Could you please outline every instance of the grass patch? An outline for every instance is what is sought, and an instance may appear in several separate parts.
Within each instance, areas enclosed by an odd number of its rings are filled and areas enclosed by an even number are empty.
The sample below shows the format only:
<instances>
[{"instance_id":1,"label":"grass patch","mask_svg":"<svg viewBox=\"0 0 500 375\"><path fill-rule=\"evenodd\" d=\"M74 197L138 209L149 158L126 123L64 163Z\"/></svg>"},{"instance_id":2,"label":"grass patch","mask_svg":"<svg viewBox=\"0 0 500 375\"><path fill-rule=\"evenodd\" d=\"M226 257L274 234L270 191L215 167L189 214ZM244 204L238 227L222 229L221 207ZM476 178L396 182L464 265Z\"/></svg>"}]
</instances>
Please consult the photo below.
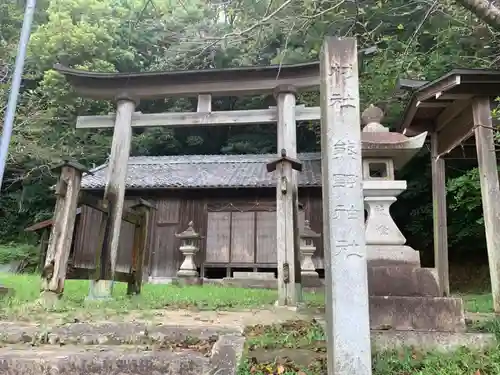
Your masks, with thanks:
<instances>
[{"instance_id":1,"label":"grass patch","mask_svg":"<svg viewBox=\"0 0 500 375\"><path fill-rule=\"evenodd\" d=\"M464 301L466 311L477 313L490 313L494 311L493 306L492 295L489 293L485 293L483 294L469 294L459 295Z\"/></svg>"},{"instance_id":2,"label":"grass patch","mask_svg":"<svg viewBox=\"0 0 500 375\"><path fill-rule=\"evenodd\" d=\"M113 301L86 302L90 285L89 281L73 280L67 280L63 297L51 312L67 314L70 319L72 314L85 314L102 318L119 314L123 314L139 310L143 311L161 309L225 310L267 307L276 301L277 294L274 290L230 288L211 285L200 286L185 286L144 284L141 295L131 297L126 295L126 283L115 283L113 290ZM23 274L19 275L7 274L0 274L0 283L15 290L14 296L0 300L0 313L3 319L33 320L36 313L45 311L34 304L39 297L40 278L36 275Z\"/></svg>"},{"instance_id":3,"label":"grass patch","mask_svg":"<svg viewBox=\"0 0 500 375\"><path fill-rule=\"evenodd\" d=\"M245 333L247 340L244 360L238 371L238 375L292 374L301 375L322 375L327 373L325 337L321 326L315 322L293 321L287 323L265 327L261 326L248 327ZM474 351L464 348L451 353L422 353L408 348L403 350L378 353L374 353L372 365L373 375L462 375L500 375L500 348L495 348L482 352ZM483 323L482 331L494 333L500 338L500 320L495 320Z\"/></svg>"},{"instance_id":4,"label":"grass patch","mask_svg":"<svg viewBox=\"0 0 500 375\"><path fill-rule=\"evenodd\" d=\"M20 268L24 271L35 271L39 261L39 249L35 246L28 244L0 244L0 264L6 265L15 262L20 262Z\"/></svg>"}]
</instances>

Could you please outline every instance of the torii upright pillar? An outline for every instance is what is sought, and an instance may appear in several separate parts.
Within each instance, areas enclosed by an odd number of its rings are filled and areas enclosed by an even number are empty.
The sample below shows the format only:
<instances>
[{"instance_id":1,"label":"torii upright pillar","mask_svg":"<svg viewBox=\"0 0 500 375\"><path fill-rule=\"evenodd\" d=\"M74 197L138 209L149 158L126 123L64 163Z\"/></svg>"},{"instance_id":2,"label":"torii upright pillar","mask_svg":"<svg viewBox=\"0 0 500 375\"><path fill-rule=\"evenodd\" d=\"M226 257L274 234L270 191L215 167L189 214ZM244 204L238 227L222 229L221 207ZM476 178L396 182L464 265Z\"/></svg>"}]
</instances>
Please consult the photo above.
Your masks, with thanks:
<instances>
[{"instance_id":1,"label":"torii upright pillar","mask_svg":"<svg viewBox=\"0 0 500 375\"><path fill-rule=\"evenodd\" d=\"M108 164L108 172L103 201L103 205L109 209L109 215L106 221L102 224L106 226L104 238L103 248L98 250L96 256L96 271L95 282L91 285L90 298L107 298L111 297L111 286L115 274L121 228L125 193L128 161L130 152L132 136L132 117L136 107L136 100L125 95L122 95L116 98L117 104L117 109L110 158Z\"/></svg>"}]
</instances>

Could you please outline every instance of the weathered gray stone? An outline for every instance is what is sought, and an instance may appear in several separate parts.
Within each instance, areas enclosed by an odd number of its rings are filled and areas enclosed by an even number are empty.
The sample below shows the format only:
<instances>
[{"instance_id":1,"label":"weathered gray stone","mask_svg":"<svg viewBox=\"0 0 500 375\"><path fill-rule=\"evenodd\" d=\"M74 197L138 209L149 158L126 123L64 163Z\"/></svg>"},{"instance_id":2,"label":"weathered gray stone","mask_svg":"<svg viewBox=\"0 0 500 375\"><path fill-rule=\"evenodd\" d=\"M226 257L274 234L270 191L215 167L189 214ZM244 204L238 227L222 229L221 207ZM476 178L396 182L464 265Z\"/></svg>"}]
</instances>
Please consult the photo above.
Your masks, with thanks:
<instances>
[{"instance_id":1,"label":"weathered gray stone","mask_svg":"<svg viewBox=\"0 0 500 375\"><path fill-rule=\"evenodd\" d=\"M216 342L212 350L210 361L210 368L206 375L235 375L241 359L244 347L245 339L244 337L235 335L224 335Z\"/></svg>"},{"instance_id":2,"label":"weathered gray stone","mask_svg":"<svg viewBox=\"0 0 500 375\"><path fill-rule=\"evenodd\" d=\"M93 324L78 323L52 329L50 333L42 332L39 327L31 326L20 327L21 331L17 332L18 343L0 349L0 375L39 375L43 374L66 375L164 375L170 374L195 375L235 375L243 351L244 339L239 330L192 327L157 326L147 327L143 324L121 323ZM34 347L27 345L24 336L31 340L44 336L44 340ZM4 327L12 331L14 325L4 324ZM70 343L61 347L57 343ZM78 347L73 344L88 344Z\"/></svg>"},{"instance_id":3,"label":"weathered gray stone","mask_svg":"<svg viewBox=\"0 0 500 375\"><path fill-rule=\"evenodd\" d=\"M269 289L277 289L278 284L277 279L263 279L241 278L236 278L224 278L222 282L224 286L238 287L245 288Z\"/></svg>"},{"instance_id":4,"label":"weathered gray stone","mask_svg":"<svg viewBox=\"0 0 500 375\"><path fill-rule=\"evenodd\" d=\"M399 266L381 266L368 268L368 275L369 293L373 296L419 296L436 297L440 296L437 274L435 269L427 268L418 268L406 266Z\"/></svg>"},{"instance_id":5,"label":"weathered gray stone","mask_svg":"<svg viewBox=\"0 0 500 375\"><path fill-rule=\"evenodd\" d=\"M277 280L275 276L274 272L233 272L233 278L238 279L249 279L268 280Z\"/></svg>"},{"instance_id":6,"label":"weathered gray stone","mask_svg":"<svg viewBox=\"0 0 500 375\"><path fill-rule=\"evenodd\" d=\"M124 349L115 347L107 348L84 349L76 347L31 347L0 348L0 375L40 375L44 374L65 375L181 375L198 375L206 372L209 367L209 359L200 353L186 350L177 352L167 351L148 351L131 348Z\"/></svg>"},{"instance_id":7,"label":"weathered gray stone","mask_svg":"<svg viewBox=\"0 0 500 375\"><path fill-rule=\"evenodd\" d=\"M418 297L402 297L390 296L386 297L370 296L370 323L371 329L380 330L398 330L405 331L409 330L424 331L464 332L466 328L462 299L458 298Z\"/></svg>"},{"instance_id":8,"label":"weathered gray stone","mask_svg":"<svg viewBox=\"0 0 500 375\"><path fill-rule=\"evenodd\" d=\"M0 323L0 343L13 344L35 342L43 344L56 344L63 341L67 344L95 345L146 344L156 344L168 342L181 342L194 338L202 340L216 341L221 334L242 334L237 329L190 326L156 325L149 325L138 323L110 323L74 323L52 328L43 328L32 325L19 325L8 323Z\"/></svg>"},{"instance_id":9,"label":"weathered gray stone","mask_svg":"<svg viewBox=\"0 0 500 375\"><path fill-rule=\"evenodd\" d=\"M408 246L403 245L399 246L391 246L387 245L383 246L375 245L367 245L367 257L368 267L381 266L407 265L409 266L420 267L420 256L419 252Z\"/></svg>"},{"instance_id":10,"label":"weathered gray stone","mask_svg":"<svg viewBox=\"0 0 500 375\"><path fill-rule=\"evenodd\" d=\"M497 340L493 334L477 333L443 332L404 331L377 331L375 330L371 332L372 347L377 351L392 350L397 350L406 347L412 347L418 350L425 351L432 351L451 352L463 347L473 350L483 350L497 346Z\"/></svg>"},{"instance_id":11,"label":"weathered gray stone","mask_svg":"<svg viewBox=\"0 0 500 375\"><path fill-rule=\"evenodd\" d=\"M497 341L494 334L476 333L448 332L405 331L383 330L371 330L371 341L373 351L398 350L409 347L413 348L420 351L431 351L452 352L462 347L466 347L473 350L483 350L496 347ZM317 319L324 329L326 322L322 319Z\"/></svg>"},{"instance_id":12,"label":"weathered gray stone","mask_svg":"<svg viewBox=\"0 0 500 375\"><path fill-rule=\"evenodd\" d=\"M9 296L13 295L14 294L14 290L5 286L1 285L0 286L0 297Z\"/></svg>"}]
</instances>

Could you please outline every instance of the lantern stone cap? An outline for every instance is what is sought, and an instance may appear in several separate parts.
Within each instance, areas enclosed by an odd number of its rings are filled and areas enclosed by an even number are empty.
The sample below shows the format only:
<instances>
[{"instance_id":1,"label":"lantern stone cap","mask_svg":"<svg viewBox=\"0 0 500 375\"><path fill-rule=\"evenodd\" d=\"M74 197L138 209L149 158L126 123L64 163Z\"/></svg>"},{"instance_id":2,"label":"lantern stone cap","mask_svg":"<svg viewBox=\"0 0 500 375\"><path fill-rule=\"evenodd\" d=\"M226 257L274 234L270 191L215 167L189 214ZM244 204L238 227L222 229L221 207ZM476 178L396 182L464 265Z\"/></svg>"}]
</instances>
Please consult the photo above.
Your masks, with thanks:
<instances>
[{"instance_id":1,"label":"lantern stone cap","mask_svg":"<svg viewBox=\"0 0 500 375\"><path fill-rule=\"evenodd\" d=\"M362 112L361 121L364 126L363 128L363 132L389 132L389 129L381 124L381 122L384 117L384 111L380 108L371 104Z\"/></svg>"},{"instance_id":2,"label":"lantern stone cap","mask_svg":"<svg viewBox=\"0 0 500 375\"><path fill-rule=\"evenodd\" d=\"M318 238L321 236L320 234L313 231L310 226L310 221L305 219L304 226L300 232L300 237L303 238Z\"/></svg>"},{"instance_id":3,"label":"lantern stone cap","mask_svg":"<svg viewBox=\"0 0 500 375\"><path fill-rule=\"evenodd\" d=\"M193 221L190 221L186 230L180 233L176 233L175 235L177 238L184 239L196 239L201 237L200 234L195 231L193 227L194 225Z\"/></svg>"}]
</instances>

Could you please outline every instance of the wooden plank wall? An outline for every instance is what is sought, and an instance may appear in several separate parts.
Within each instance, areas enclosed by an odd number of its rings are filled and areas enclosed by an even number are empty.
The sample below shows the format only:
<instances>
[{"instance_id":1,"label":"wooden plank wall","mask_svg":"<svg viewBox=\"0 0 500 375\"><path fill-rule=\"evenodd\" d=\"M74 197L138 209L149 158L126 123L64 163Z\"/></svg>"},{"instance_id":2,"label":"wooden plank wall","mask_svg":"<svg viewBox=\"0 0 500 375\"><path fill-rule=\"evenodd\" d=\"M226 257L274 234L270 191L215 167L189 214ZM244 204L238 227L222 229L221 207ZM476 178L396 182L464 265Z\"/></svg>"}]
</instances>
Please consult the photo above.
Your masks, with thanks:
<instances>
[{"instance_id":1,"label":"wooden plank wall","mask_svg":"<svg viewBox=\"0 0 500 375\"><path fill-rule=\"evenodd\" d=\"M81 210L79 225L74 229L76 230L72 261L75 268L95 269L95 255L98 244L100 228L103 223L103 214L99 211L87 206L82 206ZM132 251L134 232L134 225L127 222L122 222L122 226L117 263L117 271L122 272L129 272L132 256ZM133 201L127 199L124 204L124 208L129 208Z\"/></svg>"},{"instance_id":2,"label":"wooden plank wall","mask_svg":"<svg viewBox=\"0 0 500 375\"><path fill-rule=\"evenodd\" d=\"M200 249L195 259L198 267L204 263L221 264L236 263L241 267L247 264L274 264L277 258L276 251L276 228L275 195L267 193L256 201L254 188L253 198L246 195L237 195L229 198L211 197L186 193L174 195L170 193L153 195L149 194L140 195L157 206L151 213L149 233L149 244L145 259L145 277L151 276L163 278L174 277L182 262L183 258L179 250L180 242L174 235L187 229L189 221L193 220L195 230L201 234ZM81 220L77 228L73 261L76 268L93 268L95 249L102 218L102 213L88 207L82 207ZM321 190L315 189L309 191L299 190L299 201L303 211L298 214L301 228L306 217L310 222L312 229L320 233L322 229L322 217ZM118 260L118 270L126 272L130 266L133 237L132 225L124 222ZM315 241L317 250L313 260L318 268L323 268L323 250L321 237ZM230 236L233 231L237 232L239 236ZM127 208L133 200L129 199L126 203Z\"/></svg>"}]
</instances>

